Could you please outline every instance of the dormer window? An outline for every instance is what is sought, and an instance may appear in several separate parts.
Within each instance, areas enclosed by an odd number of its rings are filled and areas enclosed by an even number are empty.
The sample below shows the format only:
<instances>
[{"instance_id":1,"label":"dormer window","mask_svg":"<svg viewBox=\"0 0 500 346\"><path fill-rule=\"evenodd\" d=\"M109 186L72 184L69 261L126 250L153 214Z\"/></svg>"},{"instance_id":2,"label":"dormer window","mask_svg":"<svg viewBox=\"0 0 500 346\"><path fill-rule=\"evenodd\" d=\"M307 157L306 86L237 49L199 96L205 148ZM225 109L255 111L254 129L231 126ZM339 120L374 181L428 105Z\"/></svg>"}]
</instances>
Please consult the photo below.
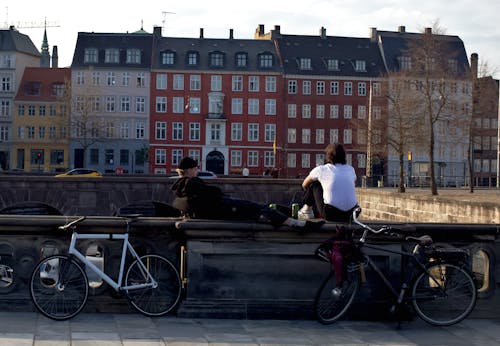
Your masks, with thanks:
<instances>
[{"instance_id":1,"label":"dormer window","mask_svg":"<svg viewBox=\"0 0 500 346\"><path fill-rule=\"evenodd\" d=\"M248 55L245 53L237 53L235 57L236 68L237 67L241 67L239 68L246 67L247 67L248 63Z\"/></svg>"},{"instance_id":2,"label":"dormer window","mask_svg":"<svg viewBox=\"0 0 500 346\"><path fill-rule=\"evenodd\" d=\"M119 63L119 50L117 49L106 49L105 52L105 63Z\"/></svg>"},{"instance_id":3,"label":"dormer window","mask_svg":"<svg viewBox=\"0 0 500 346\"><path fill-rule=\"evenodd\" d=\"M260 68L272 68L273 66L273 55L269 53L262 53L264 54L260 54L258 58Z\"/></svg>"},{"instance_id":4,"label":"dormer window","mask_svg":"<svg viewBox=\"0 0 500 346\"><path fill-rule=\"evenodd\" d=\"M41 87L41 82L28 82L27 84L26 82L25 93L26 95L35 96L36 96L40 95Z\"/></svg>"},{"instance_id":5,"label":"dormer window","mask_svg":"<svg viewBox=\"0 0 500 346\"><path fill-rule=\"evenodd\" d=\"M356 60L355 63L355 71L358 72L366 72L366 62L363 60Z\"/></svg>"},{"instance_id":6,"label":"dormer window","mask_svg":"<svg viewBox=\"0 0 500 346\"><path fill-rule=\"evenodd\" d=\"M311 58L300 58L299 61L299 68L302 70L312 70L312 65Z\"/></svg>"},{"instance_id":7,"label":"dormer window","mask_svg":"<svg viewBox=\"0 0 500 346\"><path fill-rule=\"evenodd\" d=\"M223 53L219 52L213 52L211 53L210 54L210 66L213 67L223 67L224 65L224 57Z\"/></svg>"},{"instance_id":8,"label":"dormer window","mask_svg":"<svg viewBox=\"0 0 500 346\"><path fill-rule=\"evenodd\" d=\"M400 70L411 70L412 66L411 61L411 57L401 56L397 58L398 61L400 66Z\"/></svg>"},{"instance_id":9,"label":"dormer window","mask_svg":"<svg viewBox=\"0 0 500 346\"><path fill-rule=\"evenodd\" d=\"M129 64L140 64L141 62L141 53L139 49L127 49L127 54L126 63Z\"/></svg>"},{"instance_id":10,"label":"dormer window","mask_svg":"<svg viewBox=\"0 0 500 346\"><path fill-rule=\"evenodd\" d=\"M52 94L59 97L62 97L64 93L64 84L62 83L53 83L52 86Z\"/></svg>"},{"instance_id":11,"label":"dormer window","mask_svg":"<svg viewBox=\"0 0 500 346\"><path fill-rule=\"evenodd\" d=\"M187 55L187 64L190 66L196 66L200 63L198 63L199 60L199 56L197 52L189 52Z\"/></svg>"},{"instance_id":12,"label":"dormer window","mask_svg":"<svg viewBox=\"0 0 500 346\"><path fill-rule=\"evenodd\" d=\"M338 59L332 59L328 58L330 59L326 59L326 64L328 72L329 71L338 71L339 69L339 63Z\"/></svg>"},{"instance_id":13,"label":"dormer window","mask_svg":"<svg viewBox=\"0 0 500 346\"><path fill-rule=\"evenodd\" d=\"M161 60L163 65L173 65L175 62L175 53L173 52L162 52L161 55Z\"/></svg>"},{"instance_id":14,"label":"dormer window","mask_svg":"<svg viewBox=\"0 0 500 346\"><path fill-rule=\"evenodd\" d=\"M95 48L86 48L84 51L84 63L97 63L98 61L98 50Z\"/></svg>"}]
</instances>

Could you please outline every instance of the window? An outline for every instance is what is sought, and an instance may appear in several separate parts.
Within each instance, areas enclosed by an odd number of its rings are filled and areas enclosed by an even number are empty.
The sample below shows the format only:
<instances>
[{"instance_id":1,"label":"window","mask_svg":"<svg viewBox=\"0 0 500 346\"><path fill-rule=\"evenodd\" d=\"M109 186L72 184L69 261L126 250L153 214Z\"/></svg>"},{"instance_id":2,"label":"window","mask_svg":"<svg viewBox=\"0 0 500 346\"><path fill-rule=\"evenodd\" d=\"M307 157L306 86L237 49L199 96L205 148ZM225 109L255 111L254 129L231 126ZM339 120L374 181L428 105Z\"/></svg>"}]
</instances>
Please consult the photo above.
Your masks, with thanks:
<instances>
[{"instance_id":1,"label":"window","mask_svg":"<svg viewBox=\"0 0 500 346\"><path fill-rule=\"evenodd\" d=\"M125 149L121 149L119 152L119 156L120 164L123 165L128 165L129 163L129 158L130 154L129 150Z\"/></svg>"},{"instance_id":2,"label":"window","mask_svg":"<svg viewBox=\"0 0 500 346\"><path fill-rule=\"evenodd\" d=\"M53 165L60 165L64 163L64 150L51 150L50 153L50 164Z\"/></svg>"},{"instance_id":3,"label":"window","mask_svg":"<svg viewBox=\"0 0 500 346\"><path fill-rule=\"evenodd\" d=\"M358 95L361 96L366 96L367 86L366 88L366 83L364 82L359 82L358 85Z\"/></svg>"},{"instance_id":4,"label":"window","mask_svg":"<svg viewBox=\"0 0 500 346\"><path fill-rule=\"evenodd\" d=\"M325 82L323 81L317 81L316 84L316 94L319 95L324 95L325 93Z\"/></svg>"},{"instance_id":5,"label":"window","mask_svg":"<svg viewBox=\"0 0 500 346\"><path fill-rule=\"evenodd\" d=\"M129 86L130 84L130 73L128 72L123 72L122 75L122 86Z\"/></svg>"},{"instance_id":6,"label":"window","mask_svg":"<svg viewBox=\"0 0 500 346\"><path fill-rule=\"evenodd\" d=\"M78 71L76 74L76 84L79 85L84 85L84 73L82 71Z\"/></svg>"},{"instance_id":7,"label":"window","mask_svg":"<svg viewBox=\"0 0 500 346\"><path fill-rule=\"evenodd\" d=\"M3 76L1 80L1 90L4 91L11 91L11 78L8 76Z\"/></svg>"},{"instance_id":8,"label":"window","mask_svg":"<svg viewBox=\"0 0 500 346\"><path fill-rule=\"evenodd\" d=\"M305 95L310 95L311 93L311 81L303 81L302 88L302 94Z\"/></svg>"},{"instance_id":9,"label":"window","mask_svg":"<svg viewBox=\"0 0 500 346\"><path fill-rule=\"evenodd\" d=\"M24 116L25 114L25 106L23 105L19 105L18 108L18 115L20 116Z\"/></svg>"},{"instance_id":10,"label":"window","mask_svg":"<svg viewBox=\"0 0 500 346\"><path fill-rule=\"evenodd\" d=\"M365 119L366 117L366 106L364 105L358 105L358 118L361 119Z\"/></svg>"},{"instance_id":11,"label":"window","mask_svg":"<svg viewBox=\"0 0 500 346\"><path fill-rule=\"evenodd\" d=\"M257 76L249 76L248 83L248 91L253 92L258 92L259 90L259 77Z\"/></svg>"},{"instance_id":12,"label":"window","mask_svg":"<svg viewBox=\"0 0 500 346\"><path fill-rule=\"evenodd\" d=\"M129 112L131 111L130 104L130 96L121 96L120 99L120 106L121 112Z\"/></svg>"},{"instance_id":13,"label":"window","mask_svg":"<svg viewBox=\"0 0 500 346\"><path fill-rule=\"evenodd\" d=\"M352 82L344 82L344 95L348 96L352 95Z\"/></svg>"},{"instance_id":14,"label":"window","mask_svg":"<svg viewBox=\"0 0 500 346\"><path fill-rule=\"evenodd\" d=\"M182 149L173 149L172 152L172 159L171 164L174 166L178 166L179 163L183 156L183 153Z\"/></svg>"},{"instance_id":15,"label":"window","mask_svg":"<svg viewBox=\"0 0 500 346\"><path fill-rule=\"evenodd\" d=\"M160 165L165 165L166 163L166 150L164 149L155 149L155 164Z\"/></svg>"},{"instance_id":16,"label":"window","mask_svg":"<svg viewBox=\"0 0 500 346\"><path fill-rule=\"evenodd\" d=\"M129 122L127 121L123 121L125 122L120 123L120 127L119 132L120 130L119 136L120 138L125 139L130 138L130 133Z\"/></svg>"},{"instance_id":17,"label":"window","mask_svg":"<svg viewBox=\"0 0 500 346\"><path fill-rule=\"evenodd\" d=\"M311 118L311 105L309 104L303 104L302 107L302 118Z\"/></svg>"},{"instance_id":18,"label":"window","mask_svg":"<svg viewBox=\"0 0 500 346\"><path fill-rule=\"evenodd\" d=\"M188 152L188 156L192 158L198 162L201 162L200 151L201 150L193 149L189 149Z\"/></svg>"},{"instance_id":19,"label":"window","mask_svg":"<svg viewBox=\"0 0 500 346\"><path fill-rule=\"evenodd\" d=\"M243 99L239 98L233 98L231 101L231 113L234 114L243 114Z\"/></svg>"},{"instance_id":20,"label":"window","mask_svg":"<svg viewBox=\"0 0 500 346\"><path fill-rule=\"evenodd\" d=\"M337 129L330 129L329 137L330 143L335 143L339 142L339 130Z\"/></svg>"},{"instance_id":21,"label":"window","mask_svg":"<svg viewBox=\"0 0 500 346\"><path fill-rule=\"evenodd\" d=\"M156 89L159 90L166 90L167 88L167 74L157 74L156 77Z\"/></svg>"},{"instance_id":22,"label":"window","mask_svg":"<svg viewBox=\"0 0 500 346\"><path fill-rule=\"evenodd\" d=\"M400 70L406 71L404 70L409 70L412 68L411 59L410 57L409 57L402 56L397 58L398 61L400 66Z\"/></svg>"},{"instance_id":23,"label":"window","mask_svg":"<svg viewBox=\"0 0 500 346\"><path fill-rule=\"evenodd\" d=\"M288 128L287 133L287 142L290 143L296 143L296 129L294 128Z\"/></svg>"},{"instance_id":24,"label":"window","mask_svg":"<svg viewBox=\"0 0 500 346\"><path fill-rule=\"evenodd\" d=\"M199 75L190 75L190 90L201 90L201 76Z\"/></svg>"},{"instance_id":25,"label":"window","mask_svg":"<svg viewBox=\"0 0 500 346\"><path fill-rule=\"evenodd\" d=\"M366 168L366 155L364 154L357 154L357 158L358 168Z\"/></svg>"},{"instance_id":26,"label":"window","mask_svg":"<svg viewBox=\"0 0 500 346\"><path fill-rule=\"evenodd\" d=\"M189 126L189 140L192 141L199 141L200 139L200 123L190 123Z\"/></svg>"},{"instance_id":27,"label":"window","mask_svg":"<svg viewBox=\"0 0 500 346\"><path fill-rule=\"evenodd\" d=\"M296 154L294 153L288 153L287 156L287 167L291 168L295 168L296 166Z\"/></svg>"},{"instance_id":28,"label":"window","mask_svg":"<svg viewBox=\"0 0 500 346\"><path fill-rule=\"evenodd\" d=\"M161 97L157 96L156 99L156 112L165 113L166 113L167 99L166 97Z\"/></svg>"},{"instance_id":29,"label":"window","mask_svg":"<svg viewBox=\"0 0 500 346\"><path fill-rule=\"evenodd\" d=\"M105 124L105 134L106 138L113 138L115 137L114 124L113 122L109 122Z\"/></svg>"},{"instance_id":30,"label":"window","mask_svg":"<svg viewBox=\"0 0 500 346\"><path fill-rule=\"evenodd\" d=\"M136 112L141 113L145 113L145 97L136 97Z\"/></svg>"},{"instance_id":31,"label":"window","mask_svg":"<svg viewBox=\"0 0 500 346\"><path fill-rule=\"evenodd\" d=\"M11 116L10 115L11 112L10 107L10 101L5 99L2 99L0 103L0 116L5 117ZM33 116L35 111L34 106L33 105L29 107L33 107Z\"/></svg>"},{"instance_id":32,"label":"window","mask_svg":"<svg viewBox=\"0 0 500 346\"><path fill-rule=\"evenodd\" d=\"M115 112L115 97L113 96L106 96L106 101L105 99L106 105L106 112Z\"/></svg>"},{"instance_id":33,"label":"window","mask_svg":"<svg viewBox=\"0 0 500 346\"><path fill-rule=\"evenodd\" d=\"M172 125L172 139L175 140L183 140L183 123L178 122L174 122Z\"/></svg>"},{"instance_id":34,"label":"window","mask_svg":"<svg viewBox=\"0 0 500 346\"><path fill-rule=\"evenodd\" d=\"M259 99L249 99L248 102L248 114L251 115L258 115L259 113Z\"/></svg>"},{"instance_id":35,"label":"window","mask_svg":"<svg viewBox=\"0 0 500 346\"><path fill-rule=\"evenodd\" d=\"M114 86L116 82L115 77L115 73L113 72L108 72L106 75L106 84L109 86Z\"/></svg>"},{"instance_id":36,"label":"window","mask_svg":"<svg viewBox=\"0 0 500 346\"><path fill-rule=\"evenodd\" d=\"M276 87L277 80L276 82L276 77L272 76L266 76L265 79L265 91L268 92L276 92L277 88Z\"/></svg>"},{"instance_id":37,"label":"window","mask_svg":"<svg viewBox=\"0 0 500 346\"><path fill-rule=\"evenodd\" d=\"M36 109L34 105L29 105L28 108L28 115L31 116L35 116L36 112ZM3 100L2 103L2 110L0 114L4 114L4 107L10 107L9 106L9 101L7 100ZM8 113L5 114L8 115ZM5 108L7 109L9 108Z\"/></svg>"},{"instance_id":38,"label":"window","mask_svg":"<svg viewBox=\"0 0 500 346\"><path fill-rule=\"evenodd\" d=\"M211 91L221 91L222 89L222 76L218 75L212 75L211 78Z\"/></svg>"},{"instance_id":39,"label":"window","mask_svg":"<svg viewBox=\"0 0 500 346\"><path fill-rule=\"evenodd\" d=\"M271 151L265 151L264 154L264 166L267 167L275 167L275 156L273 152Z\"/></svg>"},{"instance_id":40,"label":"window","mask_svg":"<svg viewBox=\"0 0 500 346\"><path fill-rule=\"evenodd\" d=\"M260 54L258 60L259 58L259 67L262 68L272 68L273 66L273 55L269 53L263 53L265 54Z\"/></svg>"},{"instance_id":41,"label":"window","mask_svg":"<svg viewBox=\"0 0 500 346\"><path fill-rule=\"evenodd\" d=\"M339 61L336 59L327 59L326 61L327 69L330 71L334 71L339 70Z\"/></svg>"},{"instance_id":42,"label":"window","mask_svg":"<svg viewBox=\"0 0 500 346\"><path fill-rule=\"evenodd\" d=\"M235 92L239 92L243 91L243 76L232 76L232 91Z\"/></svg>"},{"instance_id":43,"label":"window","mask_svg":"<svg viewBox=\"0 0 500 346\"><path fill-rule=\"evenodd\" d=\"M144 121L141 120L136 122L136 139L144 139L145 137L145 133L146 125L145 121Z\"/></svg>"},{"instance_id":44,"label":"window","mask_svg":"<svg viewBox=\"0 0 500 346\"><path fill-rule=\"evenodd\" d=\"M302 153L301 156L301 167L304 168L310 168L310 154L308 153Z\"/></svg>"},{"instance_id":45,"label":"window","mask_svg":"<svg viewBox=\"0 0 500 346\"><path fill-rule=\"evenodd\" d=\"M223 67L224 65L224 54L220 52L214 52L209 54L210 58L210 66L213 67Z\"/></svg>"},{"instance_id":46,"label":"window","mask_svg":"<svg viewBox=\"0 0 500 346\"><path fill-rule=\"evenodd\" d=\"M162 64L167 65L173 65L175 62L175 53L171 52L162 52L161 54L161 58Z\"/></svg>"},{"instance_id":47,"label":"window","mask_svg":"<svg viewBox=\"0 0 500 346\"><path fill-rule=\"evenodd\" d=\"M126 62L128 64L140 64L141 62L141 53L139 49L127 49L127 53Z\"/></svg>"},{"instance_id":48,"label":"window","mask_svg":"<svg viewBox=\"0 0 500 346\"><path fill-rule=\"evenodd\" d=\"M355 63L355 71L358 72L366 72L366 62L363 60L356 60Z\"/></svg>"},{"instance_id":49,"label":"window","mask_svg":"<svg viewBox=\"0 0 500 346\"><path fill-rule=\"evenodd\" d=\"M330 83L330 95L339 95L339 82L335 81L331 82Z\"/></svg>"},{"instance_id":50,"label":"window","mask_svg":"<svg viewBox=\"0 0 500 346\"><path fill-rule=\"evenodd\" d=\"M351 119L352 117L352 106L350 105L344 105L344 118L347 119Z\"/></svg>"},{"instance_id":51,"label":"window","mask_svg":"<svg viewBox=\"0 0 500 346\"><path fill-rule=\"evenodd\" d=\"M98 61L98 52L96 48L86 48L84 51L84 63L97 63Z\"/></svg>"},{"instance_id":52,"label":"window","mask_svg":"<svg viewBox=\"0 0 500 346\"><path fill-rule=\"evenodd\" d=\"M276 125L274 124L265 124L265 130L264 141L267 142L274 142L276 135Z\"/></svg>"},{"instance_id":53,"label":"window","mask_svg":"<svg viewBox=\"0 0 500 346\"><path fill-rule=\"evenodd\" d=\"M55 105L50 105L49 108L49 116L55 116L57 113L57 109Z\"/></svg>"},{"instance_id":54,"label":"window","mask_svg":"<svg viewBox=\"0 0 500 346\"><path fill-rule=\"evenodd\" d=\"M35 137L35 127L33 126L28 126L26 127L27 137L29 139L34 139Z\"/></svg>"},{"instance_id":55,"label":"window","mask_svg":"<svg viewBox=\"0 0 500 346\"><path fill-rule=\"evenodd\" d=\"M178 114L180 114L184 112L184 97L173 97L173 113Z\"/></svg>"},{"instance_id":56,"label":"window","mask_svg":"<svg viewBox=\"0 0 500 346\"><path fill-rule=\"evenodd\" d=\"M258 158L259 154L258 151L248 151L247 156L247 165L250 167L257 167L259 162Z\"/></svg>"},{"instance_id":57,"label":"window","mask_svg":"<svg viewBox=\"0 0 500 346\"><path fill-rule=\"evenodd\" d=\"M184 75L180 74L174 74L173 77L173 87L172 85L173 90L184 90Z\"/></svg>"},{"instance_id":58,"label":"window","mask_svg":"<svg viewBox=\"0 0 500 346\"><path fill-rule=\"evenodd\" d=\"M232 123L231 126L231 140L234 141L242 141L243 124L241 123Z\"/></svg>"},{"instance_id":59,"label":"window","mask_svg":"<svg viewBox=\"0 0 500 346\"><path fill-rule=\"evenodd\" d=\"M288 94L296 94L297 92L297 81L295 80L289 80L288 83Z\"/></svg>"},{"instance_id":60,"label":"window","mask_svg":"<svg viewBox=\"0 0 500 346\"><path fill-rule=\"evenodd\" d=\"M248 62L248 57L246 53L237 53L235 57L235 62L237 67L246 67Z\"/></svg>"},{"instance_id":61,"label":"window","mask_svg":"<svg viewBox=\"0 0 500 346\"><path fill-rule=\"evenodd\" d=\"M242 151L240 150L231 150L230 154L231 156L231 166L238 167L240 167L242 164Z\"/></svg>"},{"instance_id":62,"label":"window","mask_svg":"<svg viewBox=\"0 0 500 346\"><path fill-rule=\"evenodd\" d=\"M315 132L316 140L316 144L324 144L325 138L325 133L324 129L316 129L316 134Z\"/></svg>"},{"instance_id":63,"label":"window","mask_svg":"<svg viewBox=\"0 0 500 346\"><path fill-rule=\"evenodd\" d=\"M325 117L325 105L316 105L316 118L320 119L324 119Z\"/></svg>"},{"instance_id":64,"label":"window","mask_svg":"<svg viewBox=\"0 0 500 346\"><path fill-rule=\"evenodd\" d=\"M297 116L297 105L295 104L288 104L288 110L287 115L288 113L288 118L296 118Z\"/></svg>"},{"instance_id":65,"label":"window","mask_svg":"<svg viewBox=\"0 0 500 346\"><path fill-rule=\"evenodd\" d=\"M373 118L376 120L380 120L382 116L381 107L379 106L374 106L372 110L373 110Z\"/></svg>"},{"instance_id":66,"label":"window","mask_svg":"<svg viewBox=\"0 0 500 346\"><path fill-rule=\"evenodd\" d=\"M265 99L265 115L276 115L276 100L274 99Z\"/></svg>"},{"instance_id":67,"label":"window","mask_svg":"<svg viewBox=\"0 0 500 346\"><path fill-rule=\"evenodd\" d=\"M0 141L8 141L9 139L9 127L7 126L0 126Z\"/></svg>"},{"instance_id":68,"label":"window","mask_svg":"<svg viewBox=\"0 0 500 346\"><path fill-rule=\"evenodd\" d=\"M188 103L189 101L189 112L192 114L199 114L201 111L201 99L199 98L194 97L190 97Z\"/></svg>"},{"instance_id":69,"label":"window","mask_svg":"<svg viewBox=\"0 0 500 346\"><path fill-rule=\"evenodd\" d=\"M117 49L111 48L105 50L105 63L119 63L119 50Z\"/></svg>"},{"instance_id":70,"label":"window","mask_svg":"<svg viewBox=\"0 0 500 346\"><path fill-rule=\"evenodd\" d=\"M299 68L302 70L311 70L312 68L311 59L309 58L300 58L299 61Z\"/></svg>"},{"instance_id":71,"label":"window","mask_svg":"<svg viewBox=\"0 0 500 346\"><path fill-rule=\"evenodd\" d=\"M198 53L194 52L189 52L187 55L187 64L191 66L195 66L198 65Z\"/></svg>"},{"instance_id":72,"label":"window","mask_svg":"<svg viewBox=\"0 0 500 346\"><path fill-rule=\"evenodd\" d=\"M253 123L249 123L248 126L248 141L251 142L257 142L259 139L259 124Z\"/></svg>"},{"instance_id":73,"label":"window","mask_svg":"<svg viewBox=\"0 0 500 346\"><path fill-rule=\"evenodd\" d=\"M352 142L352 130L350 129L344 129L343 134L343 143L346 144L351 144Z\"/></svg>"},{"instance_id":74,"label":"window","mask_svg":"<svg viewBox=\"0 0 500 346\"><path fill-rule=\"evenodd\" d=\"M381 96L381 84L377 82L372 84L372 90L373 96Z\"/></svg>"},{"instance_id":75,"label":"window","mask_svg":"<svg viewBox=\"0 0 500 346\"><path fill-rule=\"evenodd\" d=\"M302 142L303 144L307 144L311 143L311 130L309 129L302 129Z\"/></svg>"},{"instance_id":76,"label":"window","mask_svg":"<svg viewBox=\"0 0 500 346\"><path fill-rule=\"evenodd\" d=\"M139 72L137 75L137 87L145 87L146 85L146 80L145 73L143 72Z\"/></svg>"},{"instance_id":77,"label":"window","mask_svg":"<svg viewBox=\"0 0 500 346\"><path fill-rule=\"evenodd\" d=\"M165 122L158 122L158 120L155 124L155 139L158 140L165 140L167 139L166 135L167 127L167 123Z\"/></svg>"},{"instance_id":78,"label":"window","mask_svg":"<svg viewBox=\"0 0 500 346\"><path fill-rule=\"evenodd\" d=\"M221 125L219 124L210 124L210 143L213 143L218 144L221 138Z\"/></svg>"}]
</instances>

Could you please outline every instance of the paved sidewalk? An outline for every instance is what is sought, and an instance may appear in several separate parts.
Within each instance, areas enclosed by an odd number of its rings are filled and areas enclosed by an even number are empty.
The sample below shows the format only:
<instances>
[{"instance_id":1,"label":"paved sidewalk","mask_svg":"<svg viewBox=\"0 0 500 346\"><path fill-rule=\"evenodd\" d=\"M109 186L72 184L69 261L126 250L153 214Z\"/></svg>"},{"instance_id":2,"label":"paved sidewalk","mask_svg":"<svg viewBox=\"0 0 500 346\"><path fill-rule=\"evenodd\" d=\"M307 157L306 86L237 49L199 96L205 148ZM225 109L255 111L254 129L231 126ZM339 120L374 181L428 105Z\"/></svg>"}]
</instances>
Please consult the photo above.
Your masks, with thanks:
<instances>
[{"instance_id":1,"label":"paved sidewalk","mask_svg":"<svg viewBox=\"0 0 500 346\"><path fill-rule=\"evenodd\" d=\"M60 322L50 320L37 313L0 312L0 346L35 345L60 346L64 345L135 346L156 346L233 345L347 345L351 346L366 345L409 346L420 345L487 346L500 344L500 320L490 320L470 319L452 327L432 327L419 320L404 322L401 330L396 330L396 324L391 322L342 321L330 326L324 326L314 321L199 319L187 319L172 317L150 318L137 314L98 314L82 313L72 320Z\"/></svg>"}]
</instances>

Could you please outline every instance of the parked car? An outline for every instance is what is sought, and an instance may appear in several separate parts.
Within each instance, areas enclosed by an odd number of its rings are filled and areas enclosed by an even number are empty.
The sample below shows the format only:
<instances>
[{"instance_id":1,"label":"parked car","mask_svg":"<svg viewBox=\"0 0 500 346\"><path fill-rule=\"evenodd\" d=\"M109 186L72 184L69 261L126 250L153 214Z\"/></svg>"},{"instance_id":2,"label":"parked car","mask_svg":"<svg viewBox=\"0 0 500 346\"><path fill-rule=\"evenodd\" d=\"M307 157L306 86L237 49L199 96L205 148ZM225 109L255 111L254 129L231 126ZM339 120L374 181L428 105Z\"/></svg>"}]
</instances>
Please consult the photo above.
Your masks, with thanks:
<instances>
[{"instance_id":1,"label":"parked car","mask_svg":"<svg viewBox=\"0 0 500 346\"><path fill-rule=\"evenodd\" d=\"M68 177L83 177L98 178L103 176L100 172L94 169L81 168L78 168L67 171L67 172L55 175L55 177L61 178Z\"/></svg>"},{"instance_id":2,"label":"parked car","mask_svg":"<svg viewBox=\"0 0 500 346\"><path fill-rule=\"evenodd\" d=\"M202 179L214 179L218 178L216 174L210 171L198 171L197 176ZM174 176L167 177L170 179L177 179L178 177L178 175L174 175Z\"/></svg>"}]
</instances>

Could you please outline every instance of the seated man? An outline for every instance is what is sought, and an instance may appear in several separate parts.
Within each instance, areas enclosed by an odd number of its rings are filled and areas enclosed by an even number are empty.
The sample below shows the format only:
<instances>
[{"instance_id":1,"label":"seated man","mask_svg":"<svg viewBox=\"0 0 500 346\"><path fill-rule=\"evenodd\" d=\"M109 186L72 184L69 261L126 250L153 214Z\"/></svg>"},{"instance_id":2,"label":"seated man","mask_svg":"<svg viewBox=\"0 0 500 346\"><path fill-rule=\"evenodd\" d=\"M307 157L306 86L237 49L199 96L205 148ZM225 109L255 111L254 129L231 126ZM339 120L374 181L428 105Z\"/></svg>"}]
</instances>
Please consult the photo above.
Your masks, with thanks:
<instances>
[{"instance_id":1,"label":"seated man","mask_svg":"<svg viewBox=\"0 0 500 346\"><path fill-rule=\"evenodd\" d=\"M180 162L177 171L179 175L179 179L173 184L172 189L175 195L173 206L181 211L187 216L194 218L231 220L253 220L253 221L270 223L275 226L285 225L301 229L306 229L319 228L324 222L314 222L294 219L278 211L254 202L226 197L218 187L206 184L203 180L197 177L198 165L196 161L189 157L185 157Z\"/></svg>"}]
</instances>

